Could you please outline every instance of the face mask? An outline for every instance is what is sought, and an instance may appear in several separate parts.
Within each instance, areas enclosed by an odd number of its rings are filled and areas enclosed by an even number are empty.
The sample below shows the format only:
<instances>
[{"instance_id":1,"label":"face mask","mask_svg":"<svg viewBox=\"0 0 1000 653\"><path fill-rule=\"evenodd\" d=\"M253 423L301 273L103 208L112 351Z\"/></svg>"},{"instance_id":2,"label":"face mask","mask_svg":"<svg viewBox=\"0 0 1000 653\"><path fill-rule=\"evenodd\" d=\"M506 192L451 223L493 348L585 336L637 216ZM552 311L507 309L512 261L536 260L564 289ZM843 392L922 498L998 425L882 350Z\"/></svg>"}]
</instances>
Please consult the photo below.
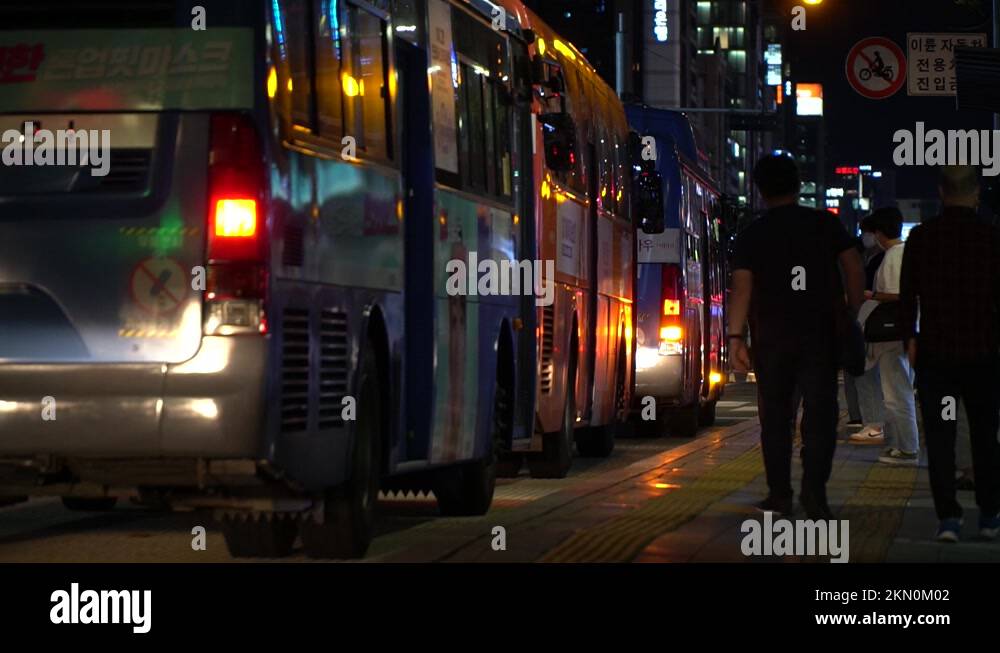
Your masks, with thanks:
<instances>
[{"instance_id":1,"label":"face mask","mask_svg":"<svg viewBox=\"0 0 1000 653\"><path fill-rule=\"evenodd\" d=\"M866 232L862 234L862 241L865 248L868 249L875 247L878 243L876 237L871 233Z\"/></svg>"}]
</instances>

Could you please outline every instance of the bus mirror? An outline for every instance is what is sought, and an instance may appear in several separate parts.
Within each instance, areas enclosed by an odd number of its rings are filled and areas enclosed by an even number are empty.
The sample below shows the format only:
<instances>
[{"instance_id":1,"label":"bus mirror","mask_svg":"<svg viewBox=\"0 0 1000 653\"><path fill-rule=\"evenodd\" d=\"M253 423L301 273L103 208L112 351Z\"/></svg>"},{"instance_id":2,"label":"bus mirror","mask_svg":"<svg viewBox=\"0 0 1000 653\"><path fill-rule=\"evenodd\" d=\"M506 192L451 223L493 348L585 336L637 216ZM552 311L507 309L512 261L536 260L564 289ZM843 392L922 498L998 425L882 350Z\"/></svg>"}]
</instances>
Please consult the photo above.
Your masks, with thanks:
<instances>
[{"instance_id":1,"label":"bus mirror","mask_svg":"<svg viewBox=\"0 0 1000 653\"><path fill-rule=\"evenodd\" d=\"M665 225L663 201L663 179L659 173L652 171L645 171L636 176L635 191L635 209L641 230L647 234L662 234L665 229Z\"/></svg>"},{"instance_id":2,"label":"bus mirror","mask_svg":"<svg viewBox=\"0 0 1000 653\"><path fill-rule=\"evenodd\" d=\"M633 166L633 167L641 165L641 148L642 148L640 135L634 131L630 131L628 135L628 151L629 159Z\"/></svg>"},{"instance_id":3,"label":"bus mirror","mask_svg":"<svg viewBox=\"0 0 1000 653\"><path fill-rule=\"evenodd\" d=\"M538 116L543 129L546 160L547 168L557 172L564 172L574 170L577 162L576 143L576 124L568 113L549 113Z\"/></svg>"},{"instance_id":4,"label":"bus mirror","mask_svg":"<svg viewBox=\"0 0 1000 653\"><path fill-rule=\"evenodd\" d=\"M557 63L545 59L541 56L536 54L531 61L531 78L534 85L542 87L552 93L557 95L565 92L565 83L561 66Z\"/></svg>"},{"instance_id":5,"label":"bus mirror","mask_svg":"<svg viewBox=\"0 0 1000 653\"><path fill-rule=\"evenodd\" d=\"M542 86L546 84L546 65L544 59L539 55L535 55L531 60L531 78L532 84Z\"/></svg>"}]
</instances>

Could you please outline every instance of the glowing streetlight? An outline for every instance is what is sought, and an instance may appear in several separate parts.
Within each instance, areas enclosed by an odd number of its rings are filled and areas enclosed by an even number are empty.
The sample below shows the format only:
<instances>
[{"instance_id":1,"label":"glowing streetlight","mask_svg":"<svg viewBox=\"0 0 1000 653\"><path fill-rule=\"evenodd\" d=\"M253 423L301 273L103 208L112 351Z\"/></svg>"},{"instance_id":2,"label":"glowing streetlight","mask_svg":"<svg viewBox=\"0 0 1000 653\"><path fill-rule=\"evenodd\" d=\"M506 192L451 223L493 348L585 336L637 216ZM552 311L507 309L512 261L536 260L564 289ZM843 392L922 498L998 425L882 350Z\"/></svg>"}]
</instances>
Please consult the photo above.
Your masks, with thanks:
<instances>
[{"instance_id":1,"label":"glowing streetlight","mask_svg":"<svg viewBox=\"0 0 1000 653\"><path fill-rule=\"evenodd\" d=\"M803 0L805 4L810 5L817 5L821 4L824 0Z\"/></svg>"}]
</instances>

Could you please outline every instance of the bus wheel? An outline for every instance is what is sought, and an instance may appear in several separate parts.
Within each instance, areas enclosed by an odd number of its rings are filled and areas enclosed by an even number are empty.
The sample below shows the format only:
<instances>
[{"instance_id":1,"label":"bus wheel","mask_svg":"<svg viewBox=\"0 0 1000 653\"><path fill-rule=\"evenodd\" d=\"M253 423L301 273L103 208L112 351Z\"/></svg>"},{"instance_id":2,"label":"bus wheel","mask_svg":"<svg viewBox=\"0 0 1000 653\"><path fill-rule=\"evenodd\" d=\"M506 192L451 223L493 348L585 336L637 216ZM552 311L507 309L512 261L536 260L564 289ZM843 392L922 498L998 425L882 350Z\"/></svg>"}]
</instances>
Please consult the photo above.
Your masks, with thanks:
<instances>
[{"instance_id":1,"label":"bus wheel","mask_svg":"<svg viewBox=\"0 0 1000 653\"><path fill-rule=\"evenodd\" d=\"M288 556L292 551L297 532L294 516L282 513L266 512L234 511L223 514L221 521L221 526L227 547L232 556L238 558L256 557L267 558L278 558Z\"/></svg>"},{"instance_id":2,"label":"bus wheel","mask_svg":"<svg viewBox=\"0 0 1000 653\"><path fill-rule=\"evenodd\" d=\"M716 419L717 400L711 400L701 405L699 413L699 424L703 426L714 426Z\"/></svg>"},{"instance_id":3,"label":"bus wheel","mask_svg":"<svg viewBox=\"0 0 1000 653\"><path fill-rule=\"evenodd\" d=\"M543 450L540 454L532 455L527 457L530 474L532 478L563 478L568 474L572 461L575 428L575 374L570 374L561 430L555 433L548 433L543 435ZM575 370L573 365L570 370Z\"/></svg>"},{"instance_id":4,"label":"bus wheel","mask_svg":"<svg viewBox=\"0 0 1000 653\"><path fill-rule=\"evenodd\" d=\"M500 455L508 445L513 427L513 404L510 390L499 378L495 386L493 413L492 442L489 452L485 458L442 473L439 483L435 485L434 493L437 498L441 514L448 516L466 516L483 515L489 510L493 497L497 475L497 462Z\"/></svg>"},{"instance_id":5,"label":"bus wheel","mask_svg":"<svg viewBox=\"0 0 1000 653\"><path fill-rule=\"evenodd\" d=\"M689 438L694 437L697 433L699 425L698 419L699 415L699 406L697 402L688 406L681 407L674 410L669 417L669 429L671 434L678 437Z\"/></svg>"},{"instance_id":6,"label":"bus wheel","mask_svg":"<svg viewBox=\"0 0 1000 653\"><path fill-rule=\"evenodd\" d=\"M380 457L384 424L380 389L374 347L367 345L362 354L362 368L360 380L359 413L357 417L350 477L342 486L328 489L324 494L322 524L310 517L302 523L301 533L305 553L312 558L358 558L364 556L373 538L375 511L380 482Z\"/></svg>"},{"instance_id":7,"label":"bus wheel","mask_svg":"<svg viewBox=\"0 0 1000 653\"><path fill-rule=\"evenodd\" d=\"M62 502L65 508L74 511L107 511L113 509L117 502L117 497L101 497L97 498L67 496L62 498Z\"/></svg>"},{"instance_id":8,"label":"bus wheel","mask_svg":"<svg viewBox=\"0 0 1000 653\"><path fill-rule=\"evenodd\" d=\"M587 457L606 458L613 452L616 437L625 424L627 417L625 378L625 346L620 344L618 352L618 361L615 380L615 393L614 397L612 423L603 426L593 427L578 432L576 440L577 448L581 456Z\"/></svg>"}]
</instances>

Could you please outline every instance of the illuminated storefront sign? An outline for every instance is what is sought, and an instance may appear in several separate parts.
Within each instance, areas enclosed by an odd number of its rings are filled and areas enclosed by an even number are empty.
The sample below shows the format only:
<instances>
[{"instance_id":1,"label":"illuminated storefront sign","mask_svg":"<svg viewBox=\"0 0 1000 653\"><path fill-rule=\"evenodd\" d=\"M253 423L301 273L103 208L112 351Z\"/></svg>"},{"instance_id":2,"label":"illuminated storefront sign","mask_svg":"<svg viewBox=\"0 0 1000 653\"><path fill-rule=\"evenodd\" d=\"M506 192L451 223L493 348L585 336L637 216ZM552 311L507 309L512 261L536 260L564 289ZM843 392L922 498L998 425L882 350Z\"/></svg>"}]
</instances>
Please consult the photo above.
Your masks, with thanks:
<instances>
[{"instance_id":1,"label":"illuminated storefront sign","mask_svg":"<svg viewBox=\"0 0 1000 653\"><path fill-rule=\"evenodd\" d=\"M668 38L667 0L654 0L653 30L655 38L660 42L666 42Z\"/></svg>"}]
</instances>

